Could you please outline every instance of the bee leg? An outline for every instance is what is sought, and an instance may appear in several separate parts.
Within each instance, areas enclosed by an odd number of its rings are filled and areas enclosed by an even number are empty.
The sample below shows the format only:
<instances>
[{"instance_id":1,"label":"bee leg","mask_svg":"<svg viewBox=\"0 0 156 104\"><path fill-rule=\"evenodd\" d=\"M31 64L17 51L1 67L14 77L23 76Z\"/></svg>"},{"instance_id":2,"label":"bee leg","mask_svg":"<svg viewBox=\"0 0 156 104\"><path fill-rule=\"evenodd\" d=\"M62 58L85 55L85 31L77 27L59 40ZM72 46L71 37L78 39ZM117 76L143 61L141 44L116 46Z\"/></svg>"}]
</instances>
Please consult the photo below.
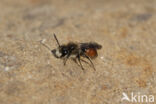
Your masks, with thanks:
<instances>
[{"instance_id":1,"label":"bee leg","mask_svg":"<svg viewBox=\"0 0 156 104\"><path fill-rule=\"evenodd\" d=\"M78 64L76 58L71 59L77 64Z\"/></svg>"},{"instance_id":2,"label":"bee leg","mask_svg":"<svg viewBox=\"0 0 156 104\"><path fill-rule=\"evenodd\" d=\"M81 62L80 57L80 55L77 56L78 60L78 61L82 69L83 71L84 69Z\"/></svg>"},{"instance_id":3,"label":"bee leg","mask_svg":"<svg viewBox=\"0 0 156 104\"><path fill-rule=\"evenodd\" d=\"M87 64L90 64L88 62L82 59L81 60L81 61Z\"/></svg>"},{"instance_id":4,"label":"bee leg","mask_svg":"<svg viewBox=\"0 0 156 104\"><path fill-rule=\"evenodd\" d=\"M90 64L88 62L82 59L80 59L81 61L87 64ZM74 59L76 58L72 59L76 64L78 64L76 59Z\"/></svg>"},{"instance_id":5,"label":"bee leg","mask_svg":"<svg viewBox=\"0 0 156 104\"><path fill-rule=\"evenodd\" d=\"M66 63L70 55L69 53L67 56L63 61L64 65L66 65Z\"/></svg>"},{"instance_id":6,"label":"bee leg","mask_svg":"<svg viewBox=\"0 0 156 104\"><path fill-rule=\"evenodd\" d=\"M63 61L64 66L65 66L68 58L65 58Z\"/></svg>"},{"instance_id":7,"label":"bee leg","mask_svg":"<svg viewBox=\"0 0 156 104\"><path fill-rule=\"evenodd\" d=\"M94 70L96 71L96 70L92 61L90 58L90 56L89 58L86 54L85 56L90 62Z\"/></svg>"}]
</instances>

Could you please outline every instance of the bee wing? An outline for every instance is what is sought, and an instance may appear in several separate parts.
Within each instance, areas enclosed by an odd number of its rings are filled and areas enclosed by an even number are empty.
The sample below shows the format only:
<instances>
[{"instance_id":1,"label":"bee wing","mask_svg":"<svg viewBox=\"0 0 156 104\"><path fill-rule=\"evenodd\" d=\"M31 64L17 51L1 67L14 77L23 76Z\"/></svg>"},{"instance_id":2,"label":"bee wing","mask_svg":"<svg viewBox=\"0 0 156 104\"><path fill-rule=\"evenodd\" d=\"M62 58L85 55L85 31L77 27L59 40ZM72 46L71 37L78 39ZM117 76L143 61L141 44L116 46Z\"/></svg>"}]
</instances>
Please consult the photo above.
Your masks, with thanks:
<instances>
[{"instance_id":1,"label":"bee wing","mask_svg":"<svg viewBox=\"0 0 156 104\"><path fill-rule=\"evenodd\" d=\"M80 43L82 48L86 48L87 49L88 48L101 49L102 47L103 46L95 42L90 42L88 43Z\"/></svg>"}]
</instances>

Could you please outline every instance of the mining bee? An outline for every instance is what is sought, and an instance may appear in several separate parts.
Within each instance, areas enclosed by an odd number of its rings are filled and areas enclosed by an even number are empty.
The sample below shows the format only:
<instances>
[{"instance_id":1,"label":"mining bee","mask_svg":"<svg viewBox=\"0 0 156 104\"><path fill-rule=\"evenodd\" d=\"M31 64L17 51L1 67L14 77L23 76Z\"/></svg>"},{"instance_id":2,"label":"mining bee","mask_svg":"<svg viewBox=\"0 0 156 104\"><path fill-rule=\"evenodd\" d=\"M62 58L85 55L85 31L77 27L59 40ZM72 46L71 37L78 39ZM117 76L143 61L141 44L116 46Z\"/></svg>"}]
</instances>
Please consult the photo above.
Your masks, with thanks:
<instances>
[{"instance_id":1,"label":"mining bee","mask_svg":"<svg viewBox=\"0 0 156 104\"><path fill-rule=\"evenodd\" d=\"M52 50L46 45L41 42L44 46L48 48L55 57L58 58L63 59L63 62L65 66L67 61L70 58L72 58L76 63L78 59L78 61L80 66L81 66L82 70L84 70L84 69L81 62L83 61L85 62L87 61L82 60L82 57L88 59L90 62L94 70L96 70L93 63L91 59L93 59L97 57L98 56L97 49L101 49L102 47L101 45L95 42L82 43L78 43L70 42L69 43L64 45L60 45L60 44L55 34L54 33L54 37L56 41L58 46L57 48Z\"/></svg>"}]
</instances>

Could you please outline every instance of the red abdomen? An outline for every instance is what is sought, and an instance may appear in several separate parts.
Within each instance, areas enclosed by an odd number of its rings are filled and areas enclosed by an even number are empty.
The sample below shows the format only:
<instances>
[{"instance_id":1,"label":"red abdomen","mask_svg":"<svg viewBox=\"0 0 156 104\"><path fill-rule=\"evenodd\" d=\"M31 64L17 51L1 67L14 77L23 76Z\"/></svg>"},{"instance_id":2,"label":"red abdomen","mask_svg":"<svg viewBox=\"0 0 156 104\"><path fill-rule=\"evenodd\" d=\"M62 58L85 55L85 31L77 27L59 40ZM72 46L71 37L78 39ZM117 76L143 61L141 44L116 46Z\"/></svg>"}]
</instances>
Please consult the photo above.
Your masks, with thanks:
<instances>
[{"instance_id":1,"label":"red abdomen","mask_svg":"<svg viewBox=\"0 0 156 104\"><path fill-rule=\"evenodd\" d=\"M97 53L96 49L90 48L88 49L87 49L85 53L87 53L85 54L91 58L93 58L97 57L98 54Z\"/></svg>"}]
</instances>

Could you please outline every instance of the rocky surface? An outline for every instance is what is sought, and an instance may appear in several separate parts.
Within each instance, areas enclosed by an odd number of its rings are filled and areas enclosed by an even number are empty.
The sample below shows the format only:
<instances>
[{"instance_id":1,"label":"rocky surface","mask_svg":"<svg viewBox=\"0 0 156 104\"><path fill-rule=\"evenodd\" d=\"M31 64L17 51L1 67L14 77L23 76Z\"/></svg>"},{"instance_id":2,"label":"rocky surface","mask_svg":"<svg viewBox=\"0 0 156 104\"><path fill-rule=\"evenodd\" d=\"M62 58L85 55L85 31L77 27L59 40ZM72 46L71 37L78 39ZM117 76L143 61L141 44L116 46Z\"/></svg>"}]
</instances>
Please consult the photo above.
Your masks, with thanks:
<instances>
[{"instance_id":1,"label":"rocky surface","mask_svg":"<svg viewBox=\"0 0 156 104\"><path fill-rule=\"evenodd\" d=\"M125 101L121 101L122 93L125 92L130 96L131 92L156 96L156 5L156 0L76 0L21 0L1 0L0 5L0 104L115 104L125 104L123 103L131 104L131 102ZM56 33L60 43L64 44L70 41L83 42L96 41L104 47L98 52L99 56L93 61L97 70L95 72L90 65L83 63L86 71L82 71L79 65L70 60L68 61L66 66L64 66L62 60L57 59L39 42L42 40L52 49L58 47L53 37L52 33Z\"/></svg>"}]
</instances>

